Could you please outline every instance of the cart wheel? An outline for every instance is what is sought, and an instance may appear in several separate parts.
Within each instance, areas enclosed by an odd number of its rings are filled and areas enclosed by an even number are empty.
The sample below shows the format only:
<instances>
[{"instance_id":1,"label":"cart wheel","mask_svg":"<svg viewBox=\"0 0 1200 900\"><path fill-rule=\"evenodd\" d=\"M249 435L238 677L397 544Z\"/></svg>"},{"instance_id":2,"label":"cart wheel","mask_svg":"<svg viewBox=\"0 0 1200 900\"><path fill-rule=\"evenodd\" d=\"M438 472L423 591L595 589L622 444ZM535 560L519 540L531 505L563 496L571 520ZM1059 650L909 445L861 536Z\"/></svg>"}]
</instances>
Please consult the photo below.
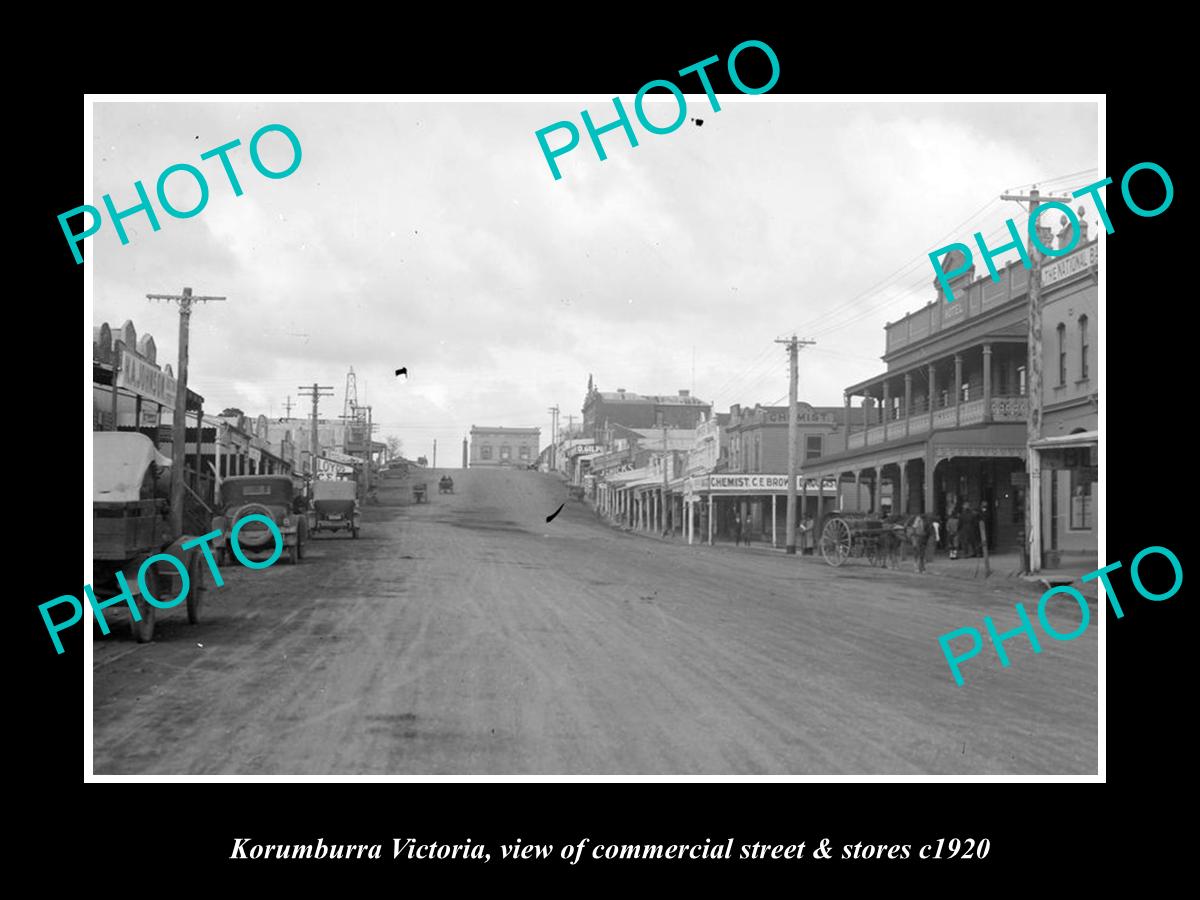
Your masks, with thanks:
<instances>
[{"instance_id":1,"label":"cart wheel","mask_svg":"<svg viewBox=\"0 0 1200 900\"><path fill-rule=\"evenodd\" d=\"M834 518L829 521L823 530L820 544L822 556L829 565L837 567L842 565L850 554L852 541L848 525L841 518Z\"/></svg>"},{"instance_id":2,"label":"cart wheel","mask_svg":"<svg viewBox=\"0 0 1200 900\"><path fill-rule=\"evenodd\" d=\"M131 629L134 639L139 643L152 642L155 626L157 608L147 602L140 592L136 595L135 604L141 617L140 621L133 621L131 616ZM153 565L147 570L145 580L147 588L157 598L163 581Z\"/></svg>"},{"instance_id":3,"label":"cart wheel","mask_svg":"<svg viewBox=\"0 0 1200 900\"><path fill-rule=\"evenodd\" d=\"M188 570L190 585L186 603L189 624L195 625L200 623L200 613L207 588L204 568L200 563L201 553L193 553Z\"/></svg>"}]
</instances>

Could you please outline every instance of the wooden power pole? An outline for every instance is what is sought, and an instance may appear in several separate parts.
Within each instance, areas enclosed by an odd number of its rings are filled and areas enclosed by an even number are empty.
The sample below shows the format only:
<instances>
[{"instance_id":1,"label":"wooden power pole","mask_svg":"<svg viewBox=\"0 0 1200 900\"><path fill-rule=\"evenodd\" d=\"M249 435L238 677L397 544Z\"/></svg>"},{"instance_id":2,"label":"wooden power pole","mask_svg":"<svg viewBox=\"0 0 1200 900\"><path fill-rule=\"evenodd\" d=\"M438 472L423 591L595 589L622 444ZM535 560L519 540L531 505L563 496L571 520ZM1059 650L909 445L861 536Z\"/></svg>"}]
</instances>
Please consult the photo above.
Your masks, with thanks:
<instances>
[{"instance_id":1,"label":"wooden power pole","mask_svg":"<svg viewBox=\"0 0 1200 900\"><path fill-rule=\"evenodd\" d=\"M798 350L801 345L810 345L816 342L809 340L798 340L794 334L789 340L776 340L776 343L786 344L788 348L790 368L789 379L788 461L788 473L786 515L786 553L794 556L796 552L796 487L798 463Z\"/></svg>"},{"instance_id":2,"label":"wooden power pole","mask_svg":"<svg viewBox=\"0 0 1200 900\"><path fill-rule=\"evenodd\" d=\"M310 447L311 462L310 467L310 476L312 480L316 481L319 452L318 429L318 405L320 397L326 396L333 397L333 386L322 386L314 383L310 386L302 386L298 388L301 396L310 397L312 401Z\"/></svg>"},{"instance_id":3,"label":"wooden power pole","mask_svg":"<svg viewBox=\"0 0 1200 900\"><path fill-rule=\"evenodd\" d=\"M1041 436L1041 425L1043 392L1042 387L1042 311L1040 299L1042 253L1038 251L1033 239L1034 230L1030 226L1027 244L1031 268L1028 292L1028 353L1026 371L1027 400L1028 404L1026 462L1028 485L1026 490L1025 517L1026 544L1029 554L1029 572L1038 572L1041 567L1041 516L1040 457L1033 445ZM1028 195L1001 194L1000 200L1028 203L1031 226L1040 203L1053 201L1070 204L1073 198L1042 197L1035 185Z\"/></svg>"},{"instance_id":4,"label":"wooden power pole","mask_svg":"<svg viewBox=\"0 0 1200 900\"><path fill-rule=\"evenodd\" d=\"M198 302L225 301L226 297L206 296L193 296L191 287L184 287L180 295L147 294L147 299L179 303L178 364L176 375L177 389L173 424L170 505L171 525L175 534L183 534L184 486L184 474L186 443L186 411L190 318L192 304ZM198 446L202 439L201 429L202 423L198 420Z\"/></svg>"}]
</instances>

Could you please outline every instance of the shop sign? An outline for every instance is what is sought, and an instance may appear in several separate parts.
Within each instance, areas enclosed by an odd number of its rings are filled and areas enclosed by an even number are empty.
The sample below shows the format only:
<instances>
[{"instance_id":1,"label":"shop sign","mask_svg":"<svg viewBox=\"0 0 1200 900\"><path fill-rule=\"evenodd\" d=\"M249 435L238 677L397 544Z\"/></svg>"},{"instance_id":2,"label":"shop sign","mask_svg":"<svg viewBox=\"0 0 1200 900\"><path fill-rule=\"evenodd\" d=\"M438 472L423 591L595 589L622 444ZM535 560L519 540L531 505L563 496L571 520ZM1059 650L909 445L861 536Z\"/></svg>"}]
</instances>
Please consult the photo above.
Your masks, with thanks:
<instances>
[{"instance_id":1,"label":"shop sign","mask_svg":"<svg viewBox=\"0 0 1200 900\"><path fill-rule=\"evenodd\" d=\"M173 408L176 396L176 380L162 370L142 359L128 350L123 348L121 355L121 361L117 376L117 386L161 404Z\"/></svg>"},{"instance_id":2,"label":"shop sign","mask_svg":"<svg viewBox=\"0 0 1200 900\"><path fill-rule=\"evenodd\" d=\"M1052 264L1044 266L1041 270L1041 285L1045 287L1067 278L1098 264L1098 253L1097 244L1092 244L1084 249Z\"/></svg>"}]
</instances>

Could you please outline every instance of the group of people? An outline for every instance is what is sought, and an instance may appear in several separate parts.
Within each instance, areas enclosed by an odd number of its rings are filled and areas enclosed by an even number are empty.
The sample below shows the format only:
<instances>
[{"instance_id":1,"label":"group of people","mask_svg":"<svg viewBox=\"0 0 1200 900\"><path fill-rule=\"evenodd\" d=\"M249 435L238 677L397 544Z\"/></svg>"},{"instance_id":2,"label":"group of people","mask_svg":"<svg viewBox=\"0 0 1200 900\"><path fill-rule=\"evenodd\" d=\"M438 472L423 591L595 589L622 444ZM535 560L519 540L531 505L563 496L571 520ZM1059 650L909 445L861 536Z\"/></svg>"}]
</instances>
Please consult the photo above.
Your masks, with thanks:
<instances>
[{"instance_id":1,"label":"group of people","mask_svg":"<svg viewBox=\"0 0 1200 900\"><path fill-rule=\"evenodd\" d=\"M980 523L986 523L987 511L987 503L983 504L981 511L976 511L969 502L964 502L950 511L945 522L948 555L951 559L976 557L982 555L983 547Z\"/></svg>"}]
</instances>

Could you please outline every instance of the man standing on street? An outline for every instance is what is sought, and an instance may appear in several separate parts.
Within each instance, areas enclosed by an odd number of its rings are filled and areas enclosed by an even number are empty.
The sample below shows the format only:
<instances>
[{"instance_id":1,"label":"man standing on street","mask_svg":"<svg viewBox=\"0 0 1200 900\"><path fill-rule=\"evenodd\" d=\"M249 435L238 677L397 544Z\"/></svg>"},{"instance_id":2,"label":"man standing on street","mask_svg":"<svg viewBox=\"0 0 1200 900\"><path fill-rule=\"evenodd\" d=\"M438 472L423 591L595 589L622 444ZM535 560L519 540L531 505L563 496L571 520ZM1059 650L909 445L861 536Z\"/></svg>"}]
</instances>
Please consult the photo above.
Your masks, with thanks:
<instances>
[{"instance_id":1,"label":"man standing on street","mask_svg":"<svg viewBox=\"0 0 1200 900\"><path fill-rule=\"evenodd\" d=\"M909 528L916 561L916 571L922 574L925 570L925 558L928 541L928 525L923 514L918 513L913 519Z\"/></svg>"}]
</instances>

